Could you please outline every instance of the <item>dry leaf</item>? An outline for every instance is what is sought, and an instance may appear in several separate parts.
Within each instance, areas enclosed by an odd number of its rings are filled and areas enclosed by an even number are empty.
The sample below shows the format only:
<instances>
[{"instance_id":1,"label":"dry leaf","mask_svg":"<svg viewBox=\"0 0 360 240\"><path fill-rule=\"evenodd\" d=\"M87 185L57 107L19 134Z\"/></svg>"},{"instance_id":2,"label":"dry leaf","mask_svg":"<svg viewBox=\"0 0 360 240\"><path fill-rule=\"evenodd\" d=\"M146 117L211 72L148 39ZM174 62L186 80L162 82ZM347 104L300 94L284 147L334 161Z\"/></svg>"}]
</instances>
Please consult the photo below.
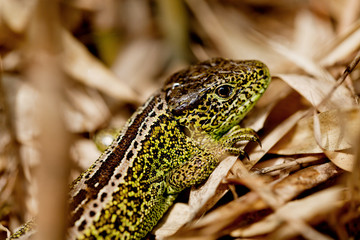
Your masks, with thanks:
<instances>
[{"instance_id":1,"label":"dry leaf","mask_svg":"<svg viewBox=\"0 0 360 240\"><path fill-rule=\"evenodd\" d=\"M36 2L35 0L24 1L18 0L1 0L0 3L0 18L4 19L4 20L14 32L19 33L23 33L23 32L27 26L30 18L34 9Z\"/></svg>"},{"instance_id":2,"label":"dry leaf","mask_svg":"<svg viewBox=\"0 0 360 240\"><path fill-rule=\"evenodd\" d=\"M188 225L183 227L175 234L168 239L178 239L190 237L193 237L197 239L206 238L213 239L231 232L235 228L234 224L241 225L247 225L254 219L250 216L259 217L269 214L271 212L269 204L255 192L249 192L243 196L227 204L216 209L199 220L193 221ZM287 202L301 193L316 186L317 186L342 173L343 172L332 163L326 163L321 165L308 167L289 176L274 184L272 188L273 194L279 202ZM251 185L251 180L247 182Z\"/></svg>"},{"instance_id":3,"label":"dry leaf","mask_svg":"<svg viewBox=\"0 0 360 240\"><path fill-rule=\"evenodd\" d=\"M244 163L247 168L247 169L251 169L270 149L272 149L275 144L286 135L291 128L304 116L305 112L303 111L298 111L290 117L277 126L276 128L261 139L262 145L258 146L251 150L249 154L249 160L244 160Z\"/></svg>"},{"instance_id":4,"label":"dry leaf","mask_svg":"<svg viewBox=\"0 0 360 240\"><path fill-rule=\"evenodd\" d=\"M340 187L333 187L300 200L290 202L279 208L272 214L262 220L244 228L235 230L231 234L232 237L254 237L272 233L278 239L287 239L291 237L295 237L298 233L286 222L285 223L282 216L286 216L290 221L293 219L311 221L317 217L322 215L323 221L325 214L339 205L338 201L342 197L344 189ZM315 220L320 221L320 218ZM281 227L281 229L277 228Z\"/></svg>"},{"instance_id":5,"label":"dry leaf","mask_svg":"<svg viewBox=\"0 0 360 240\"><path fill-rule=\"evenodd\" d=\"M191 220L193 213L188 204L180 203L175 203L169 210L169 211L159 223L155 229L153 231L154 233L157 237L157 239L163 239L163 238L175 233L182 225Z\"/></svg>"},{"instance_id":6,"label":"dry leaf","mask_svg":"<svg viewBox=\"0 0 360 240\"><path fill-rule=\"evenodd\" d=\"M349 30L337 38L337 42L334 43L324 54L324 56L321 56L321 60L320 61L323 66L330 66L335 63L344 59L350 54L358 49L360 45L360 22L359 20L353 24L349 29Z\"/></svg>"},{"instance_id":7,"label":"dry leaf","mask_svg":"<svg viewBox=\"0 0 360 240\"><path fill-rule=\"evenodd\" d=\"M321 140L320 142L322 147L330 151L335 151L347 149L353 147L352 143L354 136L348 134L356 134L360 131L359 127L360 111L356 109L352 109L341 111L333 110L328 112L320 113L318 117L319 117L321 132ZM287 155L292 154L319 153L323 152L322 148L317 143L314 136L313 119L312 117L301 119L292 130L269 151L272 153L283 154Z\"/></svg>"},{"instance_id":8,"label":"dry leaf","mask_svg":"<svg viewBox=\"0 0 360 240\"><path fill-rule=\"evenodd\" d=\"M330 82L324 79L317 79L303 75L285 74L281 74L277 76L284 81L295 90L298 92L314 106L316 106L328 95L331 90L335 85L335 82ZM334 93L325 103L321 105L319 110L324 111L336 108L342 108L345 104L349 108L354 105L354 99L352 99L350 92L344 86L340 86Z\"/></svg>"},{"instance_id":9,"label":"dry leaf","mask_svg":"<svg viewBox=\"0 0 360 240\"><path fill-rule=\"evenodd\" d=\"M97 129L107 121L110 117L110 111L104 100L100 94L96 91L92 89L83 89L74 87L70 90L67 93L70 103L65 104L65 114L67 125L70 130L74 132L92 132Z\"/></svg>"},{"instance_id":10,"label":"dry leaf","mask_svg":"<svg viewBox=\"0 0 360 240\"><path fill-rule=\"evenodd\" d=\"M138 103L138 98L135 92L124 83L119 80L113 73L87 51L69 32L62 30L62 35L64 47L64 58L63 62L65 70L72 77L86 85L100 90L112 97L116 99L133 103Z\"/></svg>"},{"instance_id":11,"label":"dry leaf","mask_svg":"<svg viewBox=\"0 0 360 240\"><path fill-rule=\"evenodd\" d=\"M343 152L338 152L324 151L325 155L337 166L342 169L351 172L349 171L353 171L354 164L355 158L354 154Z\"/></svg>"}]
</instances>

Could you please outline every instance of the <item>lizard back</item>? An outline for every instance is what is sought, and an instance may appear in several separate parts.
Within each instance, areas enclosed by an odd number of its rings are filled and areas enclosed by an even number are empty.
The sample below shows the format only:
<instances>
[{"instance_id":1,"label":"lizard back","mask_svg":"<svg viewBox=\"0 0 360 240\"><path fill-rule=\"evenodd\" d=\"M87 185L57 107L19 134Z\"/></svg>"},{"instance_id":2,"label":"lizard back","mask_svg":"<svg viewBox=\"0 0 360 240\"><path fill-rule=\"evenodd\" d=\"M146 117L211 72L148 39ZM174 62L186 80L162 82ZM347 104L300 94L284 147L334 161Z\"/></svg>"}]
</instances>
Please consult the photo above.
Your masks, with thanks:
<instances>
[{"instance_id":1,"label":"lizard back","mask_svg":"<svg viewBox=\"0 0 360 240\"><path fill-rule=\"evenodd\" d=\"M163 196L166 190L165 181L166 175L171 169L184 163L193 153L195 147L180 130L176 121L169 113L167 104L164 100L164 94L160 93L150 98L146 104L138 110L128 122L127 126L113 143L93 165L74 184L71 191L70 209L71 213L69 234L70 238L87 239L102 237L116 237L129 238L143 237L152 227L167 209L176 196L172 195Z\"/></svg>"}]
</instances>

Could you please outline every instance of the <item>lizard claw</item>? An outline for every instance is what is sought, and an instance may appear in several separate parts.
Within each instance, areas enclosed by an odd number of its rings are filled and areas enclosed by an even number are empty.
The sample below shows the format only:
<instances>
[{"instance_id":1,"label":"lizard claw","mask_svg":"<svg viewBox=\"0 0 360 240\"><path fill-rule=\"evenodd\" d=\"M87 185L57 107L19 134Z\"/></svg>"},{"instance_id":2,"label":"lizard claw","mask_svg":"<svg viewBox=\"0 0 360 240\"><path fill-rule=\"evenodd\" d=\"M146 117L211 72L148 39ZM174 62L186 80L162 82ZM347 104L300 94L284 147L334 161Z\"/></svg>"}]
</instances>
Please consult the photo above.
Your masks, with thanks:
<instances>
[{"instance_id":1,"label":"lizard claw","mask_svg":"<svg viewBox=\"0 0 360 240\"><path fill-rule=\"evenodd\" d=\"M250 160L250 158L248 154L244 151L243 152L243 157L247 159L245 160Z\"/></svg>"},{"instance_id":2,"label":"lizard claw","mask_svg":"<svg viewBox=\"0 0 360 240\"><path fill-rule=\"evenodd\" d=\"M257 137L256 142L260 147L261 148L262 148L262 144L259 138L258 139Z\"/></svg>"},{"instance_id":3,"label":"lizard claw","mask_svg":"<svg viewBox=\"0 0 360 240\"><path fill-rule=\"evenodd\" d=\"M259 144L261 148L262 146L261 142L257 134L253 129L247 128L241 128L238 126L236 126L231 129L227 135L223 136L221 140L220 140L225 148L226 151L232 154L242 156L249 160L250 160L248 154L242 149L234 147L233 146L237 143L241 141L249 141L258 143Z\"/></svg>"}]
</instances>

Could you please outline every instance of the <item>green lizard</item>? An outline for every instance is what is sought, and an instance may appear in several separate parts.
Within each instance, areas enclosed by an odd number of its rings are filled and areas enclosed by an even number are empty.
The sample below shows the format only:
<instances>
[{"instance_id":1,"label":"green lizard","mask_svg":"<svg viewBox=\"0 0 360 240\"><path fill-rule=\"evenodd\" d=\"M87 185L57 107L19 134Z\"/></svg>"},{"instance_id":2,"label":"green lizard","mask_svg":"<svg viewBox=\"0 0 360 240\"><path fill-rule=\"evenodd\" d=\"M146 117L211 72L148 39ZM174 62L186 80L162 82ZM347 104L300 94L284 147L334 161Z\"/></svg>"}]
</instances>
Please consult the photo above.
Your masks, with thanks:
<instances>
[{"instance_id":1,"label":"green lizard","mask_svg":"<svg viewBox=\"0 0 360 240\"><path fill-rule=\"evenodd\" d=\"M118 137L91 167L72 183L70 194L70 211L68 239L140 239L145 237L157 223L183 189L204 182L219 163L221 157L226 153L245 155L244 151L233 146L240 140L258 141L258 137L252 129L239 127L239 123L245 116L265 91L271 79L267 66L258 61L239 61L216 58L192 66L171 76L165 83L162 89L151 97L145 104L136 111Z\"/></svg>"}]
</instances>

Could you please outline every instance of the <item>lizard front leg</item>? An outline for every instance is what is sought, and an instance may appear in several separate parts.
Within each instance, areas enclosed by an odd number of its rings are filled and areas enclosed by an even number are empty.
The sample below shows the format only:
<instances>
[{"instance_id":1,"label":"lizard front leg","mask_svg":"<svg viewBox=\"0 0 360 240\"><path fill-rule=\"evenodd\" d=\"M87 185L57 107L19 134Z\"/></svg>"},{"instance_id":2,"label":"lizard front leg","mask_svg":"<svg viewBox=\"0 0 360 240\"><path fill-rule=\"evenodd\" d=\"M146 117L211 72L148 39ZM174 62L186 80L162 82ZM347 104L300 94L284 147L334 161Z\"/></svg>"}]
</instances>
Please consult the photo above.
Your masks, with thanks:
<instances>
[{"instance_id":1,"label":"lizard front leg","mask_svg":"<svg viewBox=\"0 0 360 240\"><path fill-rule=\"evenodd\" d=\"M211 173L219 163L219 157L221 156L221 152L225 152L236 155L243 156L247 156L246 152L242 149L233 146L238 142L244 140L257 142L260 144L259 138L254 130L249 128L241 128L240 126L236 125L225 135L220 138L219 142L220 144L219 148L215 147L214 154L210 151L200 151L200 153L196 155L189 161L179 167L176 168L171 171L170 172L166 180L167 186L167 193L172 194L178 193L184 189L192 186L201 183L207 179ZM218 143L208 144L214 147Z\"/></svg>"},{"instance_id":2,"label":"lizard front leg","mask_svg":"<svg viewBox=\"0 0 360 240\"><path fill-rule=\"evenodd\" d=\"M254 130L250 128L242 128L238 125L236 125L225 135L220 138L220 141L226 152L236 155L243 156L247 157L247 156L246 152L242 149L233 146L237 143L237 142L246 140L247 141L257 142L260 146L262 144L261 143L258 136Z\"/></svg>"},{"instance_id":3,"label":"lizard front leg","mask_svg":"<svg viewBox=\"0 0 360 240\"><path fill-rule=\"evenodd\" d=\"M167 188L167 194L176 194L180 192L184 189L201 183L207 179L218 164L218 160L212 153L205 151L194 156L191 160L176 168L170 171L166 180Z\"/></svg>"}]
</instances>

